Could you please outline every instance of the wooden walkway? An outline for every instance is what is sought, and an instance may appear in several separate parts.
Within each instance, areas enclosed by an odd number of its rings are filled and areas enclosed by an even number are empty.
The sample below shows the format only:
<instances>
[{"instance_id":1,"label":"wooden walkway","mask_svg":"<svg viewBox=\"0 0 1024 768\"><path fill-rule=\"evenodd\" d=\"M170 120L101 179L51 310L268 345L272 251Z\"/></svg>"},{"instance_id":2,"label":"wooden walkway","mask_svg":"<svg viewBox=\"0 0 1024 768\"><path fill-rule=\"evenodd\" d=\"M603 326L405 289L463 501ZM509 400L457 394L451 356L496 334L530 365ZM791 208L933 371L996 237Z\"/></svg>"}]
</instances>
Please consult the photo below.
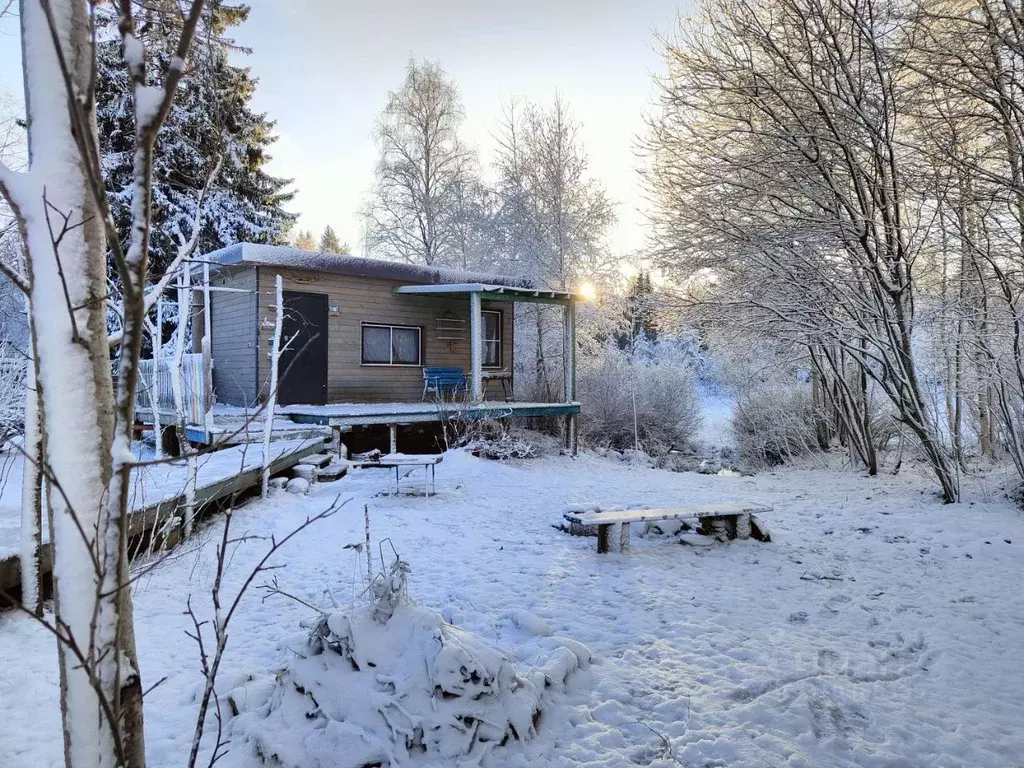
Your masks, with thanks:
<instances>
[{"instance_id":1,"label":"wooden walkway","mask_svg":"<svg viewBox=\"0 0 1024 768\"><path fill-rule=\"evenodd\" d=\"M502 418L576 415L581 411L579 402L557 403L545 403L484 401L479 403L451 402L363 403L340 403L324 405L295 405L280 407L277 411L279 416L289 418L298 423L343 427L439 422L451 420L462 420L469 421L490 418Z\"/></svg>"},{"instance_id":2,"label":"wooden walkway","mask_svg":"<svg viewBox=\"0 0 1024 768\"><path fill-rule=\"evenodd\" d=\"M161 529L168 519L177 515L184 502L185 469L184 462L140 467L133 471L130 503L132 508L129 520L129 542L141 540ZM263 461L262 445L250 444L230 447L197 458L198 469L194 503L197 517L203 507L259 486ZM271 474L278 474L292 467L308 456L325 451L328 446L324 438L271 443ZM20 564L18 554L12 554L0 560L0 591L12 595L20 594ZM48 577L52 569L52 548L48 541L42 545L40 560L44 578ZM0 608L4 602L0 597Z\"/></svg>"}]
</instances>

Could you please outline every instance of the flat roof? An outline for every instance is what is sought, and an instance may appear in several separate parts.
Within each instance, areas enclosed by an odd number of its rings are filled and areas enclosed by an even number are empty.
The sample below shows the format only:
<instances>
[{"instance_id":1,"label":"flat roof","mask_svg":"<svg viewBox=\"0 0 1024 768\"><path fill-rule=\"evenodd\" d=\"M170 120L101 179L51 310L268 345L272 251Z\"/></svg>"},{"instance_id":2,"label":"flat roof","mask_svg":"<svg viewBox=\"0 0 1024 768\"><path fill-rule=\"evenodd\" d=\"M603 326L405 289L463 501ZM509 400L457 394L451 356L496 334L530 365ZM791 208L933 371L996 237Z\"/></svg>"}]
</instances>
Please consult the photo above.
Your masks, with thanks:
<instances>
[{"instance_id":1,"label":"flat roof","mask_svg":"<svg viewBox=\"0 0 1024 768\"><path fill-rule=\"evenodd\" d=\"M408 285L395 288L393 292L400 295L466 295L479 292L486 299L531 302L566 303L573 300L582 300L581 296L565 291L544 290L526 287L474 282L475 283L450 283L430 285Z\"/></svg>"},{"instance_id":2,"label":"flat roof","mask_svg":"<svg viewBox=\"0 0 1024 768\"><path fill-rule=\"evenodd\" d=\"M448 268L389 261L351 255L301 250L293 247L247 243L240 243L203 255L202 259L222 266L273 266L336 274L429 284L485 284L507 288L533 289L533 283L528 279L504 275L490 274Z\"/></svg>"}]
</instances>

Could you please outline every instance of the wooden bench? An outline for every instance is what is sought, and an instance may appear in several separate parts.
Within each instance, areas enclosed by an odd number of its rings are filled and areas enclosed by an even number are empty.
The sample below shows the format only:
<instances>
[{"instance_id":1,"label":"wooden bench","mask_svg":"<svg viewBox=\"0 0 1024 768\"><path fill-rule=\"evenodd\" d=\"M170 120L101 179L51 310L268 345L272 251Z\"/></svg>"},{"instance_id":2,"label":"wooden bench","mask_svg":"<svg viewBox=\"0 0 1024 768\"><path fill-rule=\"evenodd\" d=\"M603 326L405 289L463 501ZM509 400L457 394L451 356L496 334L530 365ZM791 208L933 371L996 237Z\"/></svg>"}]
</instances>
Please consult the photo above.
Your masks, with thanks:
<instances>
[{"instance_id":1,"label":"wooden bench","mask_svg":"<svg viewBox=\"0 0 1024 768\"><path fill-rule=\"evenodd\" d=\"M432 366L423 368L423 378L424 382L422 399L426 400L428 394L434 393L443 398L446 393L452 395L453 399L460 391L467 392L467 380L463 369L459 367L442 367Z\"/></svg>"},{"instance_id":2,"label":"wooden bench","mask_svg":"<svg viewBox=\"0 0 1024 768\"><path fill-rule=\"evenodd\" d=\"M725 503L672 508L628 510L624 511L570 513L571 517L584 526L597 526L597 553L608 553L614 545L618 551L629 551L630 524L674 520L698 520L699 532L715 537L722 541L730 539L749 539L753 534L756 538L767 540L762 527L756 524L752 530L751 514L771 511L771 507L755 503L729 502ZM613 542L613 528L621 526L617 542Z\"/></svg>"},{"instance_id":3,"label":"wooden bench","mask_svg":"<svg viewBox=\"0 0 1024 768\"><path fill-rule=\"evenodd\" d=\"M425 475L424 486L425 496L430 497L432 490L436 495L435 472L435 466L443 461L443 454L384 454L372 459L352 462L353 466L361 468L386 468L395 470L396 483L395 492L397 496L400 491L400 476L401 468L423 466Z\"/></svg>"}]
</instances>

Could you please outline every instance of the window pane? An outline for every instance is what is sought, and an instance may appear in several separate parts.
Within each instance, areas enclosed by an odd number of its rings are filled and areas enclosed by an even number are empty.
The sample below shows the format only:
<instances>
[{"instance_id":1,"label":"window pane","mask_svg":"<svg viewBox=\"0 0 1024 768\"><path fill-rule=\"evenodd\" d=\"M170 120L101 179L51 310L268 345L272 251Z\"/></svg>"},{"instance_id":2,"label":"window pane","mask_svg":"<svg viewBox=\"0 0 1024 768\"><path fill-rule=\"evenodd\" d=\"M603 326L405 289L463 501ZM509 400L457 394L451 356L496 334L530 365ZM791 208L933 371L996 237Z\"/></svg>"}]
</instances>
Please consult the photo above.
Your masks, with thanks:
<instances>
[{"instance_id":1,"label":"window pane","mask_svg":"<svg viewBox=\"0 0 1024 768\"><path fill-rule=\"evenodd\" d=\"M483 312L483 339L491 341L496 341L500 339L500 314L493 312Z\"/></svg>"},{"instance_id":2,"label":"window pane","mask_svg":"<svg viewBox=\"0 0 1024 768\"><path fill-rule=\"evenodd\" d=\"M393 328L392 332L393 356L393 362L397 364L419 364L420 339L418 329Z\"/></svg>"},{"instance_id":3,"label":"window pane","mask_svg":"<svg viewBox=\"0 0 1024 768\"><path fill-rule=\"evenodd\" d=\"M372 363L391 363L391 329L386 327L364 326L362 330L362 354L363 362Z\"/></svg>"},{"instance_id":4,"label":"window pane","mask_svg":"<svg viewBox=\"0 0 1024 768\"><path fill-rule=\"evenodd\" d=\"M488 366L498 366L501 364L500 357L500 341L484 341L484 356L483 365Z\"/></svg>"}]
</instances>

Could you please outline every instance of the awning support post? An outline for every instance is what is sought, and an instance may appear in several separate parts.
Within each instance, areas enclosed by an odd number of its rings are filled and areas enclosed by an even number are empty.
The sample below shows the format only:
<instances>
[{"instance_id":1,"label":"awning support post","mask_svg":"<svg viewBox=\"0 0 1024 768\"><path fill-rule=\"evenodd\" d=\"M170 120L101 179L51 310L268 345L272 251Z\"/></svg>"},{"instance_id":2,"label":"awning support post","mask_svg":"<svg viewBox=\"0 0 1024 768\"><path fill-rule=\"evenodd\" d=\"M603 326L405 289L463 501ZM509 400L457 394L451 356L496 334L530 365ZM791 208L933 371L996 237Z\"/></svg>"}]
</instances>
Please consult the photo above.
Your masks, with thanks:
<instances>
[{"instance_id":1,"label":"awning support post","mask_svg":"<svg viewBox=\"0 0 1024 768\"><path fill-rule=\"evenodd\" d=\"M483 398L482 363L482 356L483 350L481 297L479 292L470 292L470 350L471 368L470 397L472 402L481 402Z\"/></svg>"},{"instance_id":2,"label":"awning support post","mask_svg":"<svg viewBox=\"0 0 1024 768\"><path fill-rule=\"evenodd\" d=\"M575 302L571 300L564 305L563 312L563 343L564 399L566 403L576 402L576 331Z\"/></svg>"},{"instance_id":3,"label":"awning support post","mask_svg":"<svg viewBox=\"0 0 1024 768\"><path fill-rule=\"evenodd\" d=\"M572 403L576 401L576 326L575 301L571 299L563 306L563 362L564 384L564 399L566 403ZM578 451L578 442L576 418L575 414L570 414L565 417L564 436L564 447L572 456L576 456Z\"/></svg>"}]
</instances>

